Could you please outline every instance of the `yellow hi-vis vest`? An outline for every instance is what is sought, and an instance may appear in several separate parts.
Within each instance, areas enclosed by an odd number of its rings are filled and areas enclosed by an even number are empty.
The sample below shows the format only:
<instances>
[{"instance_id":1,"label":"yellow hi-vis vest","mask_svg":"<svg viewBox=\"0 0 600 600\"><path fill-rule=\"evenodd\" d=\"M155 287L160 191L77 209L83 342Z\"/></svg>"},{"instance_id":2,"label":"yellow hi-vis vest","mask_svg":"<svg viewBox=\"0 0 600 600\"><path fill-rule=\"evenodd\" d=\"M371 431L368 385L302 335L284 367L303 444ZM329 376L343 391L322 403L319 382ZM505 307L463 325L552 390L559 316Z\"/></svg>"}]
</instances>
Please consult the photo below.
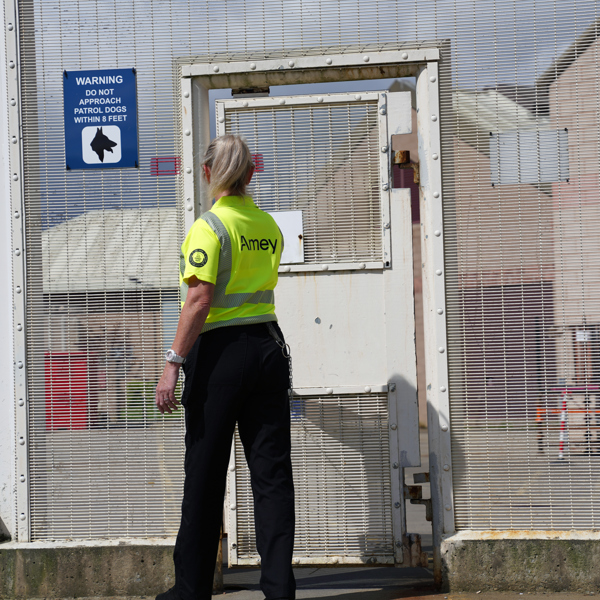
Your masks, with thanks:
<instances>
[{"instance_id":1,"label":"yellow hi-vis vest","mask_svg":"<svg viewBox=\"0 0 600 600\"><path fill-rule=\"evenodd\" d=\"M218 327L276 321L274 301L274 289L278 280L278 272L283 246L282 235L274 219L267 213L259 209L249 196L227 196L219 199L210 210L197 219L190 229L181 247L180 264L180 285L182 306L185 301L190 278L194 276L201 280L215 284L214 296L210 311L202 332L209 331Z\"/></svg>"}]
</instances>

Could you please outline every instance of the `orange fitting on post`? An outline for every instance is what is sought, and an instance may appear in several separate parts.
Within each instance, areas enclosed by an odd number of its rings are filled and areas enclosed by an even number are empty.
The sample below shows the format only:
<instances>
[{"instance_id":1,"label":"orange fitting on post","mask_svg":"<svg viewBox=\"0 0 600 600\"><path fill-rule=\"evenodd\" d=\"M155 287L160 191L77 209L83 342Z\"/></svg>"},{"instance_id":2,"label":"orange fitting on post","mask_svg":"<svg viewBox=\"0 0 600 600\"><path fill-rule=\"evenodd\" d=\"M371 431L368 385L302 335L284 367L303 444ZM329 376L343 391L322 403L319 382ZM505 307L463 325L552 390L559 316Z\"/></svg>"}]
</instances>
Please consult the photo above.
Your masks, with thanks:
<instances>
[{"instance_id":1,"label":"orange fitting on post","mask_svg":"<svg viewBox=\"0 0 600 600\"><path fill-rule=\"evenodd\" d=\"M395 151L394 158L394 164L399 165L406 165L410 163L410 151L406 150Z\"/></svg>"},{"instance_id":2,"label":"orange fitting on post","mask_svg":"<svg viewBox=\"0 0 600 600\"><path fill-rule=\"evenodd\" d=\"M537 407L536 414L536 423L542 423L544 419L544 413L546 412L543 407L542 408L539 404Z\"/></svg>"}]
</instances>

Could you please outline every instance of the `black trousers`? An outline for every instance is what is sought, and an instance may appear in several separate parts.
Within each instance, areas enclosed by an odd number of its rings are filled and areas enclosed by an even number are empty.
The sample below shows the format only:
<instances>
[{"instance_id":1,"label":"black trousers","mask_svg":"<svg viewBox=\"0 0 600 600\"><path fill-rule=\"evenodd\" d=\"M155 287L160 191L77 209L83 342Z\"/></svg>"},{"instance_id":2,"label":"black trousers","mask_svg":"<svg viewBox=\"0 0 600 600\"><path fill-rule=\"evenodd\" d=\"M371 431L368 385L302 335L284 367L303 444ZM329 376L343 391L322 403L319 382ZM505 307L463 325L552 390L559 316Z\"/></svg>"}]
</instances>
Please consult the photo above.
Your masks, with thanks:
<instances>
[{"instance_id":1,"label":"black trousers","mask_svg":"<svg viewBox=\"0 0 600 600\"><path fill-rule=\"evenodd\" d=\"M267 599L295 598L295 581L291 566L295 523L290 440L289 376L288 363L264 324L221 327L203 334L197 340L184 365L186 377L182 402L185 407L186 436L185 477L181 522L174 553L176 587L180 600L209 600L212 595L212 584L221 525L227 470L236 421L250 471L253 492L257 548L261 558L261 588Z\"/></svg>"}]
</instances>

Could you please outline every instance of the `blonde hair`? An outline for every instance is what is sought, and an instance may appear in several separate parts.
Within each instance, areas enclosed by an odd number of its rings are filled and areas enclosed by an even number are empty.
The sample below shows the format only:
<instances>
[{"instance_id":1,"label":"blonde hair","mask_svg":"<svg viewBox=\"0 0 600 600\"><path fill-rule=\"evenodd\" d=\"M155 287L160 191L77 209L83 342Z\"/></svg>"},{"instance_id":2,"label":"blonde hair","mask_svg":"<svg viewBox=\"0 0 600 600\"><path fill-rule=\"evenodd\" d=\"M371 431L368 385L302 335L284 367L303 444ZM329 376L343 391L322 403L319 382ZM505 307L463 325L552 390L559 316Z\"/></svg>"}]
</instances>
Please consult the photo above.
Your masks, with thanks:
<instances>
[{"instance_id":1,"label":"blonde hair","mask_svg":"<svg viewBox=\"0 0 600 600\"><path fill-rule=\"evenodd\" d=\"M211 170L211 180L209 184L209 192L213 198L227 189L234 195L245 196L246 183L249 172L254 166L251 153L246 143L240 136L228 134L214 139L210 144L200 165L207 165ZM207 179L203 169L202 177Z\"/></svg>"}]
</instances>

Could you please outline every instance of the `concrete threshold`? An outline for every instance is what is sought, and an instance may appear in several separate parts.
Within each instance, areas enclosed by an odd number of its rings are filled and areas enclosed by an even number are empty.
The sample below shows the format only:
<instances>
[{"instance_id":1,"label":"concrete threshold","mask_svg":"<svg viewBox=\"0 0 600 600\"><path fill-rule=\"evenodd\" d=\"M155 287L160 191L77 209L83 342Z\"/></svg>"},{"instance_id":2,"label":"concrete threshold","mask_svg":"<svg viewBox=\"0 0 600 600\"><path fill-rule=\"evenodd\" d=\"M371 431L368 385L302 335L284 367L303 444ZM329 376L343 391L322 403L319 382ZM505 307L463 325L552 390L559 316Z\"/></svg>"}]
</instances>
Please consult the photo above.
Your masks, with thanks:
<instances>
[{"instance_id":1,"label":"concrete threshold","mask_svg":"<svg viewBox=\"0 0 600 600\"><path fill-rule=\"evenodd\" d=\"M136 598L150 600L173 585L173 540L119 540L87 542L38 542L27 544L10 543L0 544L0 597L18 600L41 598ZM410 598L417 592L434 593L432 573L422 568L366 567L342 567L332 568L298 567L295 571L298 583L298 598L326 598L362 600L391 600L395 598ZM262 600L263 596L259 586L260 570L256 568L224 569L225 597L237 600Z\"/></svg>"},{"instance_id":2,"label":"concrete threshold","mask_svg":"<svg viewBox=\"0 0 600 600\"><path fill-rule=\"evenodd\" d=\"M341 590L315 591L298 591L297 600L302 600L310 598L318 598L322 600L453 600L589 600L595 594L567 593L528 593L506 592L491 592L469 593L465 592L449 593L433 593L421 591L402 593L398 595L382 595L382 591L339 589ZM264 596L259 592L241 592L228 592L213 596L214 600L263 600ZM153 597L145 596L113 596L109 597L82 597L77 600L153 600ZM30 600L43 600L31 598Z\"/></svg>"},{"instance_id":3,"label":"concrete threshold","mask_svg":"<svg viewBox=\"0 0 600 600\"><path fill-rule=\"evenodd\" d=\"M596 531L465 531L444 538L441 547L445 587L453 592L468 592L499 591L524 593L543 592L561 592L561 598L567 598L566 592L594 595L600 593L600 532Z\"/></svg>"},{"instance_id":4,"label":"concrete threshold","mask_svg":"<svg viewBox=\"0 0 600 600\"><path fill-rule=\"evenodd\" d=\"M338 600L389 600L419 598L441 600L512 600L531 599L581 600L600 593L600 532L518 532L463 532L445 539L442 546L446 582L451 592L441 593L434 588L431 571L420 568L368 567L342 567L332 568L300 567L295 569L298 583L298 599L315 598ZM0 544L0 598L22 599L45 598L136 598L150 600L173 585L172 539L136 540L131 539L88 542L38 542L26 544L10 543ZM225 597L232 600L263 600L259 585L260 571L255 568L224 569Z\"/></svg>"},{"instance_id":5,"label":"concrete threshold","mask_svg":"<svg viewBox=\"0 0 600 600\"><path fill-rule=\"evenodd\" d=\"M80 542L43 542L21 543L9 542L0 545L0 598L24 599L29 598L62 598L132 596L152 596L171 587L174 581L173 563L172 559L174 540L161 538L138 540L99 540Z\"/></svg>"}]
</instances>

